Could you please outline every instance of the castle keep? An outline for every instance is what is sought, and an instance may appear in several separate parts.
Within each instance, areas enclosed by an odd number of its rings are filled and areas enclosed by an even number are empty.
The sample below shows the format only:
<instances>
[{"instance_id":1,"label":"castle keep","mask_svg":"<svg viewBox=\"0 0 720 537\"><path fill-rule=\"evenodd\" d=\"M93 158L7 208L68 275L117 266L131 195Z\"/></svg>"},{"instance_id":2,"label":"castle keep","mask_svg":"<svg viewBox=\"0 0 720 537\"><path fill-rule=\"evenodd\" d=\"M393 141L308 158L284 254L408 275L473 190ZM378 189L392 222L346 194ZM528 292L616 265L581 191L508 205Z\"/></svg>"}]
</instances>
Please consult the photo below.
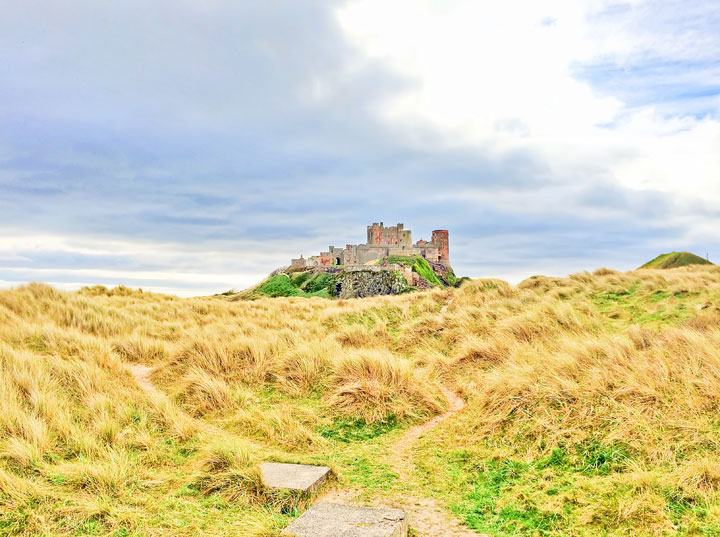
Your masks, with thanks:
<instances>
[{"instance_id":1,"label":"castle keep","mask_svg":"<svg viewBox=\"0 0 720 537\"><path fill-rule=\"evenodd\" d=\"M291 266L296 267L306 267L348 265L362 265L378 259L390 256L420 256L431 262L449 266L449 242L447 230L433 230L430 242L421 240L413 244L410 230L404 228L403 224L399 223L395 226L386 227L380 222L367 227L367 243L355 245L347 244L344 249L330 246L327 252L322 252L318 255L305 258L292 259Z\"/></svg>"}]
</instances>

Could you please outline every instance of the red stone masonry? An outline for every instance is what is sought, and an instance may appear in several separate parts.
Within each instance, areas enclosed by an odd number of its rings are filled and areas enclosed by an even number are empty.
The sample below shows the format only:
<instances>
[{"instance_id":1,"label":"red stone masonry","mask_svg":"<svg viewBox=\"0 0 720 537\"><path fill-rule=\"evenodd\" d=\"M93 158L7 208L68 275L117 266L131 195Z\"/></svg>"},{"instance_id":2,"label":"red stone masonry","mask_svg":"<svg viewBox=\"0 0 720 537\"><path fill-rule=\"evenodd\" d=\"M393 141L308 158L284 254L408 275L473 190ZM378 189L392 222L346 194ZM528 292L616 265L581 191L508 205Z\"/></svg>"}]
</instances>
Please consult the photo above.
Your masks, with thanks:
<instances>
[{"instance_id":1,"label":"red stone masonry","mask_svg":"<svg viewBox=\"0 0 720 537\"><path fill-rule=\"evenodd\" d=\"M440 263L449 264L449 235L448 230L434 230L432 233L432 243L437 245L439 251Z\"/></svg>"}]
</instances>

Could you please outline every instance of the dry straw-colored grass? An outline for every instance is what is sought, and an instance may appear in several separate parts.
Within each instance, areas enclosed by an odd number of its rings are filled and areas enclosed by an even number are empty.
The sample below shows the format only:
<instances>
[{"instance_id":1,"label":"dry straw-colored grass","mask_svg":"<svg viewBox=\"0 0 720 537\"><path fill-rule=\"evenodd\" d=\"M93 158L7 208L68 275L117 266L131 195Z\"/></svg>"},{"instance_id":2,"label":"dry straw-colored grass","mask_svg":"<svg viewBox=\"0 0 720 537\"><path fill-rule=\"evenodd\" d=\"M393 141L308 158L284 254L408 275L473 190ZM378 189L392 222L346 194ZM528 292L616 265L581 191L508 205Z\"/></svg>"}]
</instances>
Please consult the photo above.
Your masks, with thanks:
<instances>
[{"instance_id":1,"label":"dry straw-colored grass","mask_svg":"<svg viewBox=\"0 0 720 537\"><path fill-rule=\"evenodd\" d=\"M469 400L465 410L432 441L434 457L460 450L478 450L526 461L539 460L559 445L574 446L592 439L606 446L619 441L633 453L635 467L616 475L579 478L573 492L542 499L550 504L571 500L578 506L570 533L579 535L636 525L640 534L673 530L667 498L681 497L689 505L710 505L720 501L719 434L720 384L720 268L701 267L625 273L604 269L563 278L534 277L514 287L498 280L474 280L453 291L438 289L401 296L339 301L293 298L235 301L220 297L181 299L120 288L109 290L98 287L67 294L37 283L0 293L0 534L190 535L200 531L206 534L270 535L288 521L283 512L299 499L273 496L263 489L256 466L261 459L332 461L350 476L359 466L342 461L359 446L326 439L321 431L343 421L414 423L447 408L441 385L449 386ZM685 528L701 528L720 521L718 511L706 506L702 521L687 510ZM152 368L153 390L143 390L128 369L138 363ZM214 514L220 504L230 513L220 522ZM432 486L418 473L416 487ZM525 490L525 499L538 492Z\"/></svg>"}]
</instances>

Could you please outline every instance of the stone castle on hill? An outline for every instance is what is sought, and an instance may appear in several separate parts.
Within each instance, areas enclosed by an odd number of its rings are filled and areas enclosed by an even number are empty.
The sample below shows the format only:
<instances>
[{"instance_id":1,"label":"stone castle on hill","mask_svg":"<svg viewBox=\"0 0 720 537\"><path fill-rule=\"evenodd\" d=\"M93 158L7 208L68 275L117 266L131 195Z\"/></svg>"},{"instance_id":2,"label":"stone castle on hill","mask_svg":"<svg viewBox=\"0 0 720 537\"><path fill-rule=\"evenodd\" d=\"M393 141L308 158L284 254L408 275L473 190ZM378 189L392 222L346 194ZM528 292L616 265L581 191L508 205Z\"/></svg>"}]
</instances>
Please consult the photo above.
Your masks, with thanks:
<instances>
[{"instance_id":1,"label":"stone castle on hill","mask_svg":"<svg viewBox=\"0 0 720 537\"><path fill-rule=\"evenodd\" d=\"M291 267L302 267L362 265L372 261L390 256L420 256L431 262L449 266L449 238L447 230L433 230L430 242L421 240L413 244L410 230L404 228L403 224L399 223L395 226L386 227L380 222L367 227L367 244L347 245L343 248L336 248L330 245L328 251L306 259L302 256L291 261Z\"/></svg>"}]
</instances>

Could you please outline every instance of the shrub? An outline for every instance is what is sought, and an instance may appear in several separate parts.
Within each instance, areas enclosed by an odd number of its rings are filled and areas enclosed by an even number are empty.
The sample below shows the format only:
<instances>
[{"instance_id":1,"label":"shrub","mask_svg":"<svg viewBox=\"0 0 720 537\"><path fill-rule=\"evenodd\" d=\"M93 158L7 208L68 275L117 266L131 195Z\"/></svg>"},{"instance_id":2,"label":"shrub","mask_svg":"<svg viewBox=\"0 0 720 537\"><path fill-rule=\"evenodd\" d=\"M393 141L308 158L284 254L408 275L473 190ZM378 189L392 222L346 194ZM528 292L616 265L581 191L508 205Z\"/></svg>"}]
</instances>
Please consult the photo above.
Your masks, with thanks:
<instances>
[{"instance_id":1,"label":"shrub","mask_svg":"<svg viewBox=\"0 0 720 537\"><path fill-rule=\"evenodd\" d=\"M270 297L281 297L296 296L300 294L300 291L294 286L290 277L284 274L279 274L274 276L273 276L263 283L257 290L258 293Z\"/></svg>"},{"instance_id":2,"label":"shrub","mask_svg":"<svg viewBox=\"0 0 720 537\"><path fill-rule=\"evenodd\" d=\"M292 283L296 287L300 287L313 275L309 272L300 272L291 276Z\"/></svg>"},{"instance_id":3,"label":"shrub","mask_svg":"<svg viewBox=\"0 0 720 537\"><path fill-rule=\"evenodd\" d=\"M329 288L335 281L332 275L325 273L320 273L311 278L304 286L304 290L308 293L316 293Z\"/></svg>"}]
</instances>

